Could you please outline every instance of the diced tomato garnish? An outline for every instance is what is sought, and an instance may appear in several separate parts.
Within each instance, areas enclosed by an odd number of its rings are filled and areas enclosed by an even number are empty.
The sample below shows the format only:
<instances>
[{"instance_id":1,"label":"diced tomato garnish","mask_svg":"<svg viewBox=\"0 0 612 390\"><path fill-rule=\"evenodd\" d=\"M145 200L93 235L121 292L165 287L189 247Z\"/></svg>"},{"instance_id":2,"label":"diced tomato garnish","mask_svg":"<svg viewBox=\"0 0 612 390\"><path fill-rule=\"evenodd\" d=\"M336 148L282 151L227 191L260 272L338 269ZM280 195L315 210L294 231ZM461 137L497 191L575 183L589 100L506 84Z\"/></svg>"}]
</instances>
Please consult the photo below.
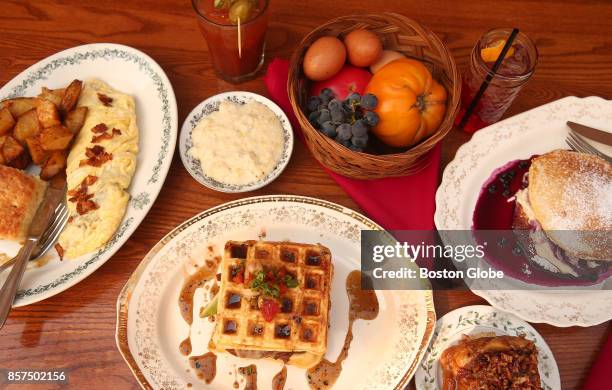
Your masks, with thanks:
<instances>
[{"instance_id":1,"label":"diced tomato garnish","mask_svg":"<svg viewBox=\"0 0 612 390\"><path fill-rule=\"evenodd\" d=\"M266 274L265 279L267 281L272 281L274 280L274 276L272 272L270 271L269 270Z\"/></svg>"},{"instance_id":2,"label":"diced tomato garnish","mask_svg":"<svg viewBox=\"0 0 612 390\"><path fill-rule=\"evenodd\" d=\"M244 277L243 273L238 273L232 278L232 282L241 284L242 283L244 282Z\"/></svg>"},{"instance_id":3,"label":"diced tomato garnish","mask_svg":"<svg viewBox=\"0 0 612 390\"><path fill-rule=\"evenodd\" d=\"M272 321L276 315L276 314L280 312L280 307L278 303L274 300L268 299L264 299L262 305L261 309L264 319L268 322Z\"/></svg>"},{"instance_id":4,"label":"diced tomato garnish","mask_svg":"<svg viewBox=\"0 0 612 390\"><path fill-rule=\"evenodd\" d=\"M286 271L284 269L280 269L278 273L278 277L281 279L285 279L284 278L286 274Z\"/></svg>"},{"instance_id":5,"label":"diced tomato garnish","mask_svg":"<svg viewBox=\"0 0 612 390\"><path fill-rule=\"evenodd\" d=\"M287 288L285 284L283 283L282 282L279 286L280 293L283 294L287 292Z\"/></svg>"}]
</instances>

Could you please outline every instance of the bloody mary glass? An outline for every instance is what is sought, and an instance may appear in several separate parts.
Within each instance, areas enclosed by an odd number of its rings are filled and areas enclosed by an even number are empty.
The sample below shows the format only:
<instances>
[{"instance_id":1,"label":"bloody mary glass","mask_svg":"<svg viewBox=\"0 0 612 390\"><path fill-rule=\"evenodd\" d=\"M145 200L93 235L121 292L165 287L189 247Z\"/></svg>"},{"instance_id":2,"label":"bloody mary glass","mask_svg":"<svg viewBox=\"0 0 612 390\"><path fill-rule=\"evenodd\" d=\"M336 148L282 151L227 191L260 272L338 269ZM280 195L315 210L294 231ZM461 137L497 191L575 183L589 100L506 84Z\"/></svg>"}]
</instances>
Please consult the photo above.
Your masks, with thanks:
<instances>
[{"instance_id":1,"label":"bloody mary glass","mask_svg":"<svg viewBox=\"0 0 612 390\"><path fill-rule=\"evenodd\" d=\"M468 120L464 126L465 132L473 132L498 121L509 107L522 88L534 73L538 58L538 51L532 40L525 33L519 32L511 47ZM488 74L492 73L491 70L512 29L493 29L483 35L476 44L471 54L470 62L464 76L461 101L462 108L457 118L457 123L462 119L466 109L470 104Z\"/></svg>"},{"instance_id":2,"label":"bloody mary glass","mask_svg":"<svg viewBox=\"0 0 612 390\"><path fill-rule=\"evenodd\" d=\"M268 22L267 12L269 0L251 0L246 2L249 9L248 13L242 13L243 18L236 17L237 13L229 8L218 8L219 0L192 0L192 4L197 14L200 29L206 41L214 68L219 77L231 83L238 83L254 78L264 62L265 39ZM229 4L235 5L238 1L227 0Z\"/></svg>"}]
</instances>

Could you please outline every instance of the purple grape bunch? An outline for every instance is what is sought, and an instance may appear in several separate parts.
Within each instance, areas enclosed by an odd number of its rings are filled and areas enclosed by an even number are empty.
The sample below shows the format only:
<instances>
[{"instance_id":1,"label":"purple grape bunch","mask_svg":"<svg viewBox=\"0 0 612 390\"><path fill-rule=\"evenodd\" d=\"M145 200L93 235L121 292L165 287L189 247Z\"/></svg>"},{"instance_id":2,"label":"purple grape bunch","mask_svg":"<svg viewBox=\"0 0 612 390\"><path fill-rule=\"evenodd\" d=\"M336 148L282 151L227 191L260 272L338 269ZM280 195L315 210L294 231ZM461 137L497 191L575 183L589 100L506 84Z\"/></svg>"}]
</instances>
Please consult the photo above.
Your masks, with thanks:
<instances>
[{"instance_id":1,"label":"purple grape bunch","mask_svg":"<svg viewBox=\"0 0 612 390\"><path fill-rule=\"evenodd\" d=\"M307 100L308 119L314 127L326 136L354 151L363 152L368 144L370 129L379 123L379 117L373 110L378 106L378 100L375 95L368 93L363 95L353 92L344 100L337 99L329 88L324 88L318 96L312 96Z\"/></svg>"}]
</instances>

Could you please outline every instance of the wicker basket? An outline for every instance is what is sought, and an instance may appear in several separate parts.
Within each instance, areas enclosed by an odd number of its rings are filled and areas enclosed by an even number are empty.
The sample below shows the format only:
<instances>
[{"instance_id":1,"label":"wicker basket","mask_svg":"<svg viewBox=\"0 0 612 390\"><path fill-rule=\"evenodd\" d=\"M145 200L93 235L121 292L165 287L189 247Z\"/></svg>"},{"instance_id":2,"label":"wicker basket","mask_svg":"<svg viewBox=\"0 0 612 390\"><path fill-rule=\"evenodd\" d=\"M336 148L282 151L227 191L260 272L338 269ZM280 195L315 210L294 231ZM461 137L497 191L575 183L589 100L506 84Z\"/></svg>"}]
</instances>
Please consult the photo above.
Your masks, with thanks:
<instances>
[{"instance_id":1,"label":"wicker basket","mask_svg":"<svg viewBox=\"0 0 612 390\"><path fill-rule=\"evenodd\" d=\"M460 76L456 65L447 48L436 35L417 22L398 14L390 13L354 15L334 19L315 29L302 40L292 56L288 81L288 93L294 112L300 123L308 147L318 161L333 171L348 177L360 179L371 179L404 175L414 173L425 167L425 156L451 129L458 110L461 88ZM408 56L422 61L430 70L434 78L447 88L448 96L445 117L437 131L426 139L406 150L393 152L389 154L371 154L354 152L322 134L311 125L304 113L305 102L307 101L310 82L303 74L302 64L305 53L310 45L319 37L329 35L342 38L350 31L364 28L376 32L382 40L384 48L401 52Z\"/></svg>"}]
</instances>

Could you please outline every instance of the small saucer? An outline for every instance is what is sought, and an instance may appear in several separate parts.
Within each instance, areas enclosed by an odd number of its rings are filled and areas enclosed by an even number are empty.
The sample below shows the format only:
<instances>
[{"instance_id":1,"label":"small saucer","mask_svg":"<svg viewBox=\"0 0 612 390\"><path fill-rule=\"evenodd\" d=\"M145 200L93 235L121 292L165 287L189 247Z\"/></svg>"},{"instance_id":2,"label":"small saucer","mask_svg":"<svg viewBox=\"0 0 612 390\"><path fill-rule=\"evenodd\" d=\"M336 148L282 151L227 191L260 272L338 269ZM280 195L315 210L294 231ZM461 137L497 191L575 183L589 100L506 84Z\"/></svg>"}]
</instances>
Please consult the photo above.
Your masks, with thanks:
<instances>
[{"instance_id":1,"label":"small saucer","mask_svg":"<svg viewBox=\"0 0 612 390\"><path fill-rule=\"evenodd\" d=\"M237 193L251 191L261 188L272 182L282 173L289 161L293 150L294 138L291 125L286 115L279 106L267 98L250 92L234 91L215 95L203 101L190 112L182 126L179 141L180 156L184 166L193 178L204 186L217 191L229 193ZM193 146L192 131L204 117L219 109L220 102L228 100L240 104L256 101L263 104L276 115L283 128L284 146L280 160L269 174L257 181L242 185L229 184L220 182L206 175L203 171L199 160L188 154L188 150Z\"/></svg>"},{"instance_id":2,"label":"small saucer","mask_svg":"<svg viewBox=\"0 0 612 390\"><path fill-rule=\"evenodd\" d=\"M424 357L415 374L415 382L417 390L438 390L443 388L443 380L442 369L439 362L442 352L449 347L458 343L464 335L475 335L485 333L492 333L499 335L519 336L524 335L526 339L534 341L538 352L538 368L543 389L550 390L560 390L561 386L559 370L551 350L541 335L526 322L512 314L501 311L491 306L483 305L474 305L456 309L448 313L437 321L433 337Z\"/></svg>"}]
</instances>

